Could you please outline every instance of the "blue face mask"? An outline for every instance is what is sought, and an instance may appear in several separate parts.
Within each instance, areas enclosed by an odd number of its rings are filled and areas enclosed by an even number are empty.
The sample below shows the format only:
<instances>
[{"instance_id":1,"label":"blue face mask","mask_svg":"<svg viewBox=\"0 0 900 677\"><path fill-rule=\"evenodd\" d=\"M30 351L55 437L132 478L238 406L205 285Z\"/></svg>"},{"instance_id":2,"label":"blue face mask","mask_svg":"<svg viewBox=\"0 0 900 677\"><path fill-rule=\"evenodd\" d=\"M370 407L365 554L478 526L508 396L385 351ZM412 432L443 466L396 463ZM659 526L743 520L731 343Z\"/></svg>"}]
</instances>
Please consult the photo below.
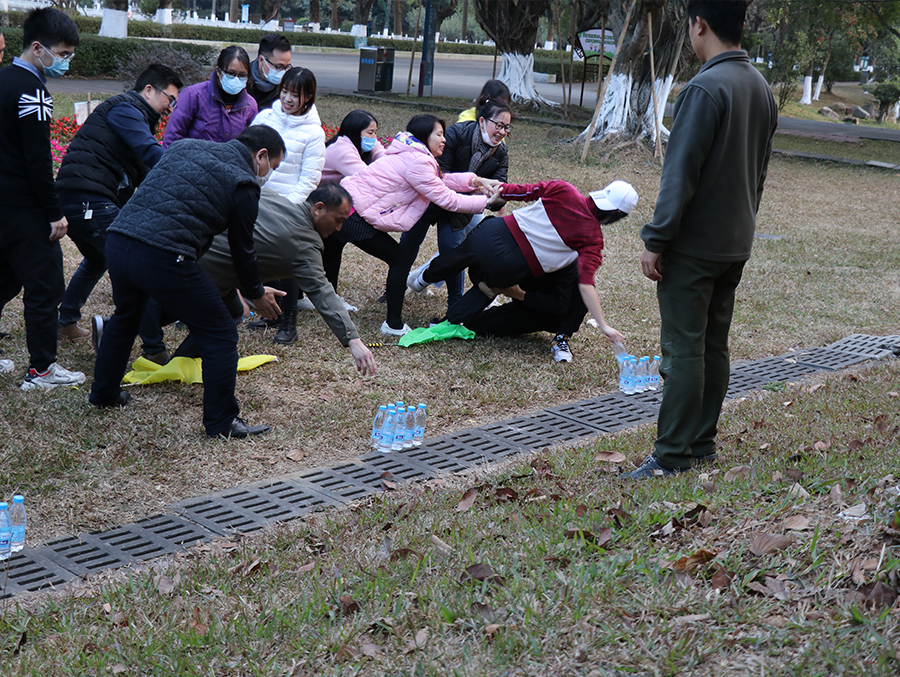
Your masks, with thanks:
<instances>
[{"instance_id":1,"label":"blue face mask","mask_svg":"<svg viewBox=\"0 0 900 677\"><path fill-rule=\"evenodd\" d=\"M69 59L56 56L47 48L41 45L45 51L53 57L53 63L49 66L45 66L42 58L41 61L44 75L51 78L58 78L63 76L69 69Z\"/></svg>"},{"instance_id":2,"label":"blue face mask","mask_svg":"<svg viewBox=\"0 0 900 677\"><path fill-rule=\"evenodd\" d=\"M376 143L376 139L372 137L361 137L361 141L360 145L363 152L369 152L373 150Z\"/></svg>"},{"instance_id":3,"label":"blue face mask","mask_svg":"<svg viewBox=\"0 0 900 677\"><path fill-rule=\"evenodd\" d=\"M286 71L282 70L277 70L271 66L266 77L267 82L274 85L279 85Z\"/></svg>"},{"instance_id":4,"label":"blue face mask","mask_svg":"<svg viewBox=\"0 0 900 677\"><path fill-rule=\"evenodd\" d=\"M247 78L234 76L233 75L223 74L221 78L221 85L224 92L231 95L236 95L243 91L247 83Z\"/></svg>"}]
</instances>

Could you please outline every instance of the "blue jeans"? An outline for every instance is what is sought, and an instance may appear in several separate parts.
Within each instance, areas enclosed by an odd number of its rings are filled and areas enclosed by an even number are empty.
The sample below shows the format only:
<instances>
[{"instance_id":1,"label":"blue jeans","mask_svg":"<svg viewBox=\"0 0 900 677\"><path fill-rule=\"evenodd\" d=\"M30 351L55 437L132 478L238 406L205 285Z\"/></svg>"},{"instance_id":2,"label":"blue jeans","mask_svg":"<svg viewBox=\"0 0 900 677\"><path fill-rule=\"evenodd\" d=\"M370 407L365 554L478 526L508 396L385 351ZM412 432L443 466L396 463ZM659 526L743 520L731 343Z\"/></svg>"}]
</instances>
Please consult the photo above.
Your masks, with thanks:
<instances>
[{"instance_id":1,"label":"blue jeans","mask_svg":"<svg viewBox=\"0 0 900 677\"><path fill-rule=\"evenodd\" d=\"M110 233L107 238L106 253L116 309L114 314L106 324L96 363L90 398L93 403L111 403L119 396L120 387L148 299L153 298L164 311L186 322L198 345L203 367L204 397L203 423L208 435L214 436L227 430L240 411L234 394L238 356L237 348L238 336L235 324L215 286L195 261L186 260L171 252L153 247L118 233Z\"/></svg>"},{"instance_id":2,"label":"blue jeans","mask_svg":"<svg viewBox=\"0 0 900 677\"><path fill-rule=\"evenodd\" d=\"M408 231L404 232L400 239L400 245L409 253L411 262L415 261L420 247L426 236L431 223L436 223L439 253L444 254L457 247L465 238L477 222L469 224L466 228L454 231L444 211L437 208L432 204L428 207L423 215L415 225ZM462 297L465 280L465 272L460 272L446 280L448 297L448 309Z\"/></svg>"},{"instance_id":3,"label":"blue jeans","mask_svg":"<svg viewBox=\"0 0 900 677\"><path fill-rule=\"evenodd\" d=\"M113 202L98 200L80 200L91 196L72 196L73 200L69 202L65 201L68 196L63 195L63 212L68 221L68 235L84 258L73 275L66 289L59 311L59 326L67 326L75 323L81 319L81 310L95 287L106 271L105 243L107 229L120 211ZM85 219L86 208L92 212L90 219Z\"/></svg>"}]
</instances>

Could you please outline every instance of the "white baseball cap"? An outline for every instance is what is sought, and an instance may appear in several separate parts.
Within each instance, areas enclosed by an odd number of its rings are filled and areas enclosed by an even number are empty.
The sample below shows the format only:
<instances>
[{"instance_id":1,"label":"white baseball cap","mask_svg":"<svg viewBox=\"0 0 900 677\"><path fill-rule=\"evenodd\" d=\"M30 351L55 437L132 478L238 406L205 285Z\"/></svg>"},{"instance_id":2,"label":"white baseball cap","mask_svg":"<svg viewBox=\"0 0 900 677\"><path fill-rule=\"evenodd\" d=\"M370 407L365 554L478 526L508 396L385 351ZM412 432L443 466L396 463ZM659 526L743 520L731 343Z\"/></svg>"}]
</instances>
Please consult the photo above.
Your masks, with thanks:
<instances>
[{"instance_id":1,"label":"white baseball cap","mask_svg":"<svg viewBox=\"0 0 900 677\"><path fill-rule=\"evenodd\" d=\"M593 200L598 209L605 211L609 211L618 210L628 215L636 206L638 202L638 194L632 185L624 181L618 180L611 183L601 190L591 192L589 195Z\"/></svg>"}]
</instances>

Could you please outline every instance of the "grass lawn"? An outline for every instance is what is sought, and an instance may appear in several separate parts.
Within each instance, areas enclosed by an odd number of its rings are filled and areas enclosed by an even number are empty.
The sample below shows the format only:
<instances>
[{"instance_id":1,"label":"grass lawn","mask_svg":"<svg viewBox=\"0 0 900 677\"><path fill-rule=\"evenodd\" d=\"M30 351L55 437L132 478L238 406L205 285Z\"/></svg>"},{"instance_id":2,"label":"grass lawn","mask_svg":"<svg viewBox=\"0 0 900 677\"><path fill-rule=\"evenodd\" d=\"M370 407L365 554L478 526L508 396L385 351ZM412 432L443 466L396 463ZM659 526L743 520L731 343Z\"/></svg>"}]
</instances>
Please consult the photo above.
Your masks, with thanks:
<instances>
[{"instance_id":1,"label":"grass lawn","mask_svg":"<svg viewBox=\"0 0 900 677\"><path fill-rule=\"evenodd\" d=\"M0 669L4 675L472 675L852 675L895 676L899 668L897 594L900 583L900 466L897 461L900 366L894 361L772 391L763 390L726 408L721 423L719 464L680 477L623 485L606 459L648 447L654 426L527 458L490 472L479 471L373 496L351 508L319 514L247 537L203 545L154 566L102 574L70 593L9 601L0 620Z\"/></svg>"},{"instance_id":2,"label":"grass lawn","mask_svg":"<svg viewBox=\"0 0 900 677\"><path fill-rule=\"evenodd\" d=\"M897 469L897 398L900 370L894 365L826 379L823 388L769 392L730 407L723 422L721 474L623 488L593 460L599 450L616 450L636 462L650 449L653 427L547 456L547 465L510 467L488 478L449 478L252 539L209 546L172 562L163 580L148 572L103 574L80 596L10 603L1 619L2 674L396 674L614 674L617 665L637 673L698 674L797 673L892 674L896 671L894 599L880 591L853 598L855 586L882 580L896 588L894 539L895 482L878 480ZM17 387L27 361L21 301L8 303L0 327L13 335L2 347L19 368L0 382L0 491L28 496L30 543L135 521L182 499L355 457L365 451L375 405L399 399L429 403L431 436L614 390L615 362L606 339L586 324L573 340L574 363L553 364L547 335L375 350L379 374L363 379L316 313L301 312L299 344L276 347L267 336L240 330L240 354L274 353L280 361L239 376L237 395L247 419L274 425L273 434L250 442L207 441L200 425L202 388L183 385L135 387L127 409L99 412L86 405L87 389L23 393ZM852 333L900 334L900 256L896 247L896 174L773 157L759 216L759 231L783 238L758 242L739 291L732 334L732 359L751 359L829 342ZM510 143L512 181L564 178L587 192L619 177L633 182L642 199L632 216L605 229L605 259L596 282L608 318L638 355L658 352L658 313L653 285L640 275L638 230L652 215L661 169L647 152L633 148L612 158L595 146L582 166L579 146L548 141L548 126L519 121ZM365 340L379 341L385 265L347 246L339 292L361 310L354 317ZM335 125L352 107L370 108L388 135L405 127L409 108L324 96L317 103L323 122ZM444 291L407 298L403 318L416 327L445 311ZM92 374L93 352L89 344L60 344L60 363ZM505 583L459 583L464 569L488 562ZM85 308L85 315L111 312L110 287L104 279ZM793 534L791 543L774 552L749 544L762 532ZM866 500L870 521L839 519L840 510ZM455 512L461 493L483 483L475 509ZM668 566L703 549L716 552L710 563ZM75 247L64 241L67 276L79 261ZM494 502L496 487L514 488L518 500ZM675 516L687 528L651 538ZM707 506L708 518L680 518L697 504ZM451 554L436 555L431 536L450 545ZM811 520L805 528L784 525L794 515ZM173 349L183 334L170 327L168 341ZM745 464L734 483L723 471ZM797 480L811 496L788 493ZM419 260L437 249L429 236ZM285 455L297 448L306 453L299 463ZM24 632L29 640L12 656Z\"/></svg>"}]
</instances>

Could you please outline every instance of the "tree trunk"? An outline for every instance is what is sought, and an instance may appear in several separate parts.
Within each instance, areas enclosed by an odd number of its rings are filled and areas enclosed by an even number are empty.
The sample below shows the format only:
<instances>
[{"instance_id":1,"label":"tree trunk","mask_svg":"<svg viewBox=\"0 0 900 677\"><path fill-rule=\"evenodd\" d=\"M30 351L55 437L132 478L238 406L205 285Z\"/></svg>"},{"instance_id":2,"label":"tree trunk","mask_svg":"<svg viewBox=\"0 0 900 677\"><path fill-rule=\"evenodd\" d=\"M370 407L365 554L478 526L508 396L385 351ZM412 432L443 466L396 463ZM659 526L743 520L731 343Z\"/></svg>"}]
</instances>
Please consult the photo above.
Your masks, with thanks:
<instances>
[{"instance_id":1,"label":"tree trunk","mask_svg":"<svg viewBox=\"0 0 900 677\"><path fill-rule=\"evenodd\" d=\"M331 0L331 16L329 28L333 31L336 31L340 29L340 25L338 15L338 0Z\"/></svg>"},{"instance_id":2,"label":"tree trunk","mask_svg":"<svg viewBox=\"0 0 900 677\"><path fill-rule=\"evenodd\" d=\"M655 143L658 118L662 141L667 140L669 132L662 124L665 108L684 51L688 42L687 0L646 0L638 5L628 27L623 25L631 0L608 0L591 4L595 13L587 12L579 18L579 30L593 28L600 14L606 13L608 20L607 25L617 39L625 28L627 32L601 106L593 138L602 139L611 135L620 135L633 138L648 138ZM654 51L656 79L652 79L649 52L648 11L653 13ZM659 111L654 112L652 88L656 90Z\"/></svg>"},{"instance_id":3,"label":"tree trunk","mask_svg":"<svg viewBox=\"0 0 900 677\"><path fill-rule=\"evenodd\" d=\"M127 38L128 10L128 0L105 0L101 25L98 35L105 37L122 38Z\"/></svg>"},{"instance_id":4,"label":"tree trunk","mask_svg":"<svg viewBox=\"0 0 900 677\"><path fill-rule=\"evenodd\" d=\"M355 14L354 19L354 24L367 26L374 0L356 0Z\"/></svg>"},{"instance_id":5,"label":"tree trunk","mask_svg":"<svg viewBox=\"0 0 900 677\"><path fill-rule=\"evenodd\" d=\"M394 33L397 35L403 35L402 10L402 0L394 0L394 4L393 8L394 14Z\"/></svg>"},{"instance_id":6,"label":"tree trunk","mask_svg":"<svg viewBox=\"0 0 900 677\"><path fill-rule=\"evenodd\" d=\"M468 41L468 26L467 28L468 20L468 4L469 0L463 0L461 24L461 39L466 42Z\"/></svg>"},{"instance_id":7,"label":"tree trunk","mask_svg":"<svg viewBox=\"0 0 900 677\"><path fill-rule=\"evenodd\" d=\"M239 22L240 18L240 0L230 0L229 13L229 22L235 23Z\"/></svg>"},{"instance_id":8,"label":"tree trunk","mask_svg":"<svg viewBox=\"0 0 900 677\"><path fill-rule=\"evenodd\" d=\"M440 33L441 26L444 20L451 16L456 10L458 4L458 0L451 0L445 6L442 2L439 6L435 16L436 16L434 30L436 34Z\"/></svg>"},{"instance_id":9,"label":"tree trunk","mask_svg":"<svg viewBox=\"0 0 900 677\"><path fill-rule=\"evenodd\" d=\"M819 100L825 77L825 75L830 59L832 51L832 42L830 37L829 40L829 47L822 68L821 74L818 79L815 92L812 98L817 101Z\"/></svg>"},{"instance_id":10,"label":"tree trunk","mask_svg":"<svg viewBox=\"0 0 900 677\"><path fill-rule=\"evenodd\" d=\"M550 0L475 0L476 13L479 24L488 36L495 42L503 60L499 77L509 88L514 102L534 105L543 104L554 106L558 105L542 97L535 91L533 73L533 52L539 20L550 7Z\"/></svg>"},{"instance_id":11,"label":"tree trunk","mask_svg":"<svg viewBox=\"0 0 900 677\"><path fill-rule=\"evenodd\" d=\"M154 21L164 25L170 25L172 22L172 0L159 0L158 7L155 14Z\"/></svg>"},{"instance_id":12,"label":"tree trunk","mask_svg":"<svg viewBox=\"0 0 900 677\"><path fill-rule=\"evenodd\" d=\"M812 84L813 66L811 62L808 68L807 74L804 76L803 85L803 92L799 103L806 105L812 105Z\"/></svg>"},{"instance_id":13,"label":"tree trunk","mask_svg":"<svg viewBox=\"0 0 900 677\"><path fill-rule=\"evenodd\" d=\"M318 32L321 26L320 19L320 0L309 0L310 16L309 24L312 31L314 32Z\"/></svg>"}]
</instances>

